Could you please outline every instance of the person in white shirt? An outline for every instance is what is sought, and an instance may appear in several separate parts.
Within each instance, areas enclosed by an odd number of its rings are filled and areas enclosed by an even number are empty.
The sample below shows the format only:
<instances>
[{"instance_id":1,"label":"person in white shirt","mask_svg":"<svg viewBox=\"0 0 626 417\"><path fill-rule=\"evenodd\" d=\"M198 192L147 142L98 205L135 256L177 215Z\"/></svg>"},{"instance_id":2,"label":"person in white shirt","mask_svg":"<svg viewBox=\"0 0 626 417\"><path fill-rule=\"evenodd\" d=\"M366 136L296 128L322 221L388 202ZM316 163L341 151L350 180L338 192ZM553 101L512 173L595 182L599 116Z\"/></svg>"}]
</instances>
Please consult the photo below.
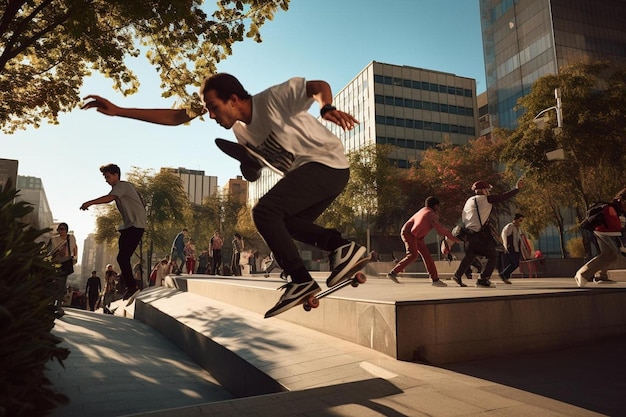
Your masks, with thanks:
<instances>
[{"instance_id":1,"label":"person in white shirt","mask_svg":"<svg viewBox=\"0 0 626 417\"><path fill-rule=\"evenodd\" d=\"M462 276L470 266L477 256L483 256L488 259L475 286L487 288L495 287L490 280L498 258L498 253L496 249L496 240L490 222L490 216L494 204L501 203L515 196L523 186L521 178L517 181L516 187L502 194L489 194L492 187L487 181L477 181L471 186L475 194L467 200L462 211L462 218L463 224L470 232L467 239L466 253L453 277L455 282L462 287L466 286L462 281Z\"/></svg>"},{"instance_id":2,"label":"person in white shirt","mask_svg":"<svg viewBox=\"0 0 626 417\"><path fill-rule=\"evenodd\" d=\"M277 304L266 313L264 317L271 317L299 304L322 290L306 269L293 239L312 245L330 253L331 272L326 284L331 287L346 279L346 275L365 254L366 248L343 238L339 231L319 226L313 223L346 187L349 177L349 166L341 140L307 111L315 101L320 105L320 117L347 130L353 129L358 122L354 117L332 106L332 91L327 82L300 78L293 78L251 96L236 78L230 74L220 73L206 78L199 92L209 116L226 129L232 128L239 144L245 146L253 157L247 155L242 161L242 172L246 178L252 181L258 178L254 173L260 171L261 163L284 175L276 185L263 196L251 210L254 223L280 265L291 278ZM98 96L89 95L83 109L95 108L103 114L130 118L165 125L178 125L188 122L196 116L184 109L151 109L121 108Z\"/></svg>"},{"instance_id":3,"label":"person in white shirt","mask_svg":"<svg viewBox=\"0 0 626 417\"><path fill-rule=\"evenodd\" d=\"M517 213L514 217L513 221L504 226L501 232L501 238L506 252L503 255L504 260L503 264L505 265L500 273L501 278L505 283L509 284L512 272L519 267L520 262L522 258L522 235L521 224L524 218L523 214Z\"/></svg>"}]
</instances>

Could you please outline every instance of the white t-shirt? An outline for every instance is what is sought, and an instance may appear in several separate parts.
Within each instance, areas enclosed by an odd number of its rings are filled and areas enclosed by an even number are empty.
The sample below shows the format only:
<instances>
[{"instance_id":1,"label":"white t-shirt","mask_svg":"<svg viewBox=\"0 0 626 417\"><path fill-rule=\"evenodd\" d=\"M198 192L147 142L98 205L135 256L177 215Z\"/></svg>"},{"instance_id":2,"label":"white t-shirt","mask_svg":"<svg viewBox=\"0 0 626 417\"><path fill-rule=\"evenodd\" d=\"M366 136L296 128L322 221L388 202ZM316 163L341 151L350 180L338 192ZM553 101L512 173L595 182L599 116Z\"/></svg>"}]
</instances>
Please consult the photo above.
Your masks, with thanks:
<instances>
[{"instance_id":1,"label":"white t-shirt","mask_svg":"<svg viewBox=\"0 0 626 417\"><path fill-rule=\"evenodd\" d=\"M462 217L463 224L469 229L475 232L480 231L482 225L484 225L488 220L492 210L493 205L488 202L487 196L483 195L475 195L467 200L463 208ZM480 219L477 209L477 207L480 213Z\"/></svg>"},{"instance_id":2,"label":"white t-shirt","mask_svg":"<svg viewBox=\"0 0 626 417\"><path fill-rule=\"evenodd\" d=\"M132 227L144 229L146 228L147 217L145 208L142 200L135 188L132 184L126 181L120 181L113 186L109 194L116 196L115 202L123 220L123 224L119 228L120 231Z\"/></svg>"},{"instance_id":3,"label":"white t-shirt","mask_svg":"<svg viewBox=\"0 0 626 417\"><path fill-rule=\"evenodd\" d=\"M307 111L315 100L307 96L305 78L293 78L283 83L272 87L252 97L252 119L250 125L238 121L232 128L239 143L251 147L275 168L285 173L295 169L309 162L317 162L332 168L345 169L349 167L341 140L333 134L312 115Z\"/></svg>"}]
</instances>

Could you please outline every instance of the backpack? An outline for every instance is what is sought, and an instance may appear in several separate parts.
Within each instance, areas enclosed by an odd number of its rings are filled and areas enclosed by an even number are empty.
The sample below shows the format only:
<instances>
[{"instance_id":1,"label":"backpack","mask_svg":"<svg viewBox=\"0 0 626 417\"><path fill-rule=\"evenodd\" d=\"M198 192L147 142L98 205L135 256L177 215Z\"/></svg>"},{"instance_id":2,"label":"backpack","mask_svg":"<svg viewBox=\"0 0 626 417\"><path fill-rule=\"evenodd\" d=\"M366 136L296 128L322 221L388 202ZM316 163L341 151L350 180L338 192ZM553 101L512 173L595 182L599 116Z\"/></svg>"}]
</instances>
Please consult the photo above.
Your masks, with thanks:
<instances>
[{"instance_id":1,"label":"backpack","mask_svg":"<svg viewBox=\"0 0 626 417\"><path fill-rule=\"evenodd\" d=\"M581 222L580 227L587 230L594 231L596 227L603 224L606 225L603 213L604 208L609 204L605 202L597 202L590 205L588 209L586 214L586 218Z\"/></svg>"}]
</instances>

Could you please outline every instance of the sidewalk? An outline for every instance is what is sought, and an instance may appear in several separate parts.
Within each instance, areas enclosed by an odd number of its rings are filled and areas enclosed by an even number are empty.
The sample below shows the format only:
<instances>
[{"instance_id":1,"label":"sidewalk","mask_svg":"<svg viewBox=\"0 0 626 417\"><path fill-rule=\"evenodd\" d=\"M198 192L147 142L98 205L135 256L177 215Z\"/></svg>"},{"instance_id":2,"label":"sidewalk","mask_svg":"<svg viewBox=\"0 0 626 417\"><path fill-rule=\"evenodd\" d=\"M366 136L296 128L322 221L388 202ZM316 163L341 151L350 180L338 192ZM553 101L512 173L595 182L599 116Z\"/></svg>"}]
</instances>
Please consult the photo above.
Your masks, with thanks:
<instances>
[{"instance_id":1,"label":"sidewalk","mask_svg":"<svg viewBox=\"0 0 626 417\"><path fill-rule=\"evenodd\" d=\"M56 361L48 363L46 374L56 392L62 392L70 398L70 403L55 410L52 417L111 417L224 400L232 398L208 373L196 365L191 359L155 330L138 321L104 314L69 308L65 308L65 315L56 321L52 332L64 340L63 346L68 347L71 352L68 358L63 362L65 369Z\"/></svg>"},{"instance_id":2,"label":"sidewalk","mask_svg":"<svg viewBox=\"0 0 626 417\"><path fill-rule=\"evenodd\" d=\"M142 415L159 417L190 416L410 416L502 415L529 416L571 416L622 415L623 395L626 389L626 336L600 344L555 352L453 364L444 368L400 361L372 352L367 353L362 364L371 375L371 379L296 391L233 400L209 374L199 368L184 354L156 331L138 321L66 308L66 315L55 323L53 333L64 339L71 352L63 368L56 363L51 363L47 374L55 389L70 396L70 404L57 409L53 417ZM359 357L362 348L336 338L337 347L350 349Z\"/></svg>"}]
</instances>

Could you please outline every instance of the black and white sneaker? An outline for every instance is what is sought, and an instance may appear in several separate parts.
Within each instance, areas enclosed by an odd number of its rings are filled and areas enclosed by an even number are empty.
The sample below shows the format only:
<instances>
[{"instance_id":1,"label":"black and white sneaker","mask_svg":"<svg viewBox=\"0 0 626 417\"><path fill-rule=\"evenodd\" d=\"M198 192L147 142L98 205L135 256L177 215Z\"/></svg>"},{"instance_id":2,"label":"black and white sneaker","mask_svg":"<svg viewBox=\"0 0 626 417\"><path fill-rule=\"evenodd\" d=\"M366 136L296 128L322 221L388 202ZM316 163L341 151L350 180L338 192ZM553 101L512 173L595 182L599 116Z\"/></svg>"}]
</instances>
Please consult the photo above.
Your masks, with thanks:
<instances>
[{"instance_id":1,"label":"black and white sneaker","mask_svg":"<svg viewBox=\"0 0 626 417\"><path fill-rule=\"evenodd\" d=\"M332 272L326 282L329 287L336 285L344 279L345 275L351 271L353 267L364 255L366 251L365 247L359 245L354 242L347 243L349 244L341 246L330 253L329 258L330 267Z\"/></svg>"},{"instance_id":2,"label":"black and white sneaker","mask_svg":"<svg viewBox=\"0 0 626 417\"><path fill-rule=\"evenodd\" d=\"M276 305L265 313L265 319L281 313L297 305L302 303L310 296L318 293L322 290L317 283L313 280L302 283L298 283L288 282L277 289L285 289L285 291L280 298Z\"/></svg>"}]
</instances>

